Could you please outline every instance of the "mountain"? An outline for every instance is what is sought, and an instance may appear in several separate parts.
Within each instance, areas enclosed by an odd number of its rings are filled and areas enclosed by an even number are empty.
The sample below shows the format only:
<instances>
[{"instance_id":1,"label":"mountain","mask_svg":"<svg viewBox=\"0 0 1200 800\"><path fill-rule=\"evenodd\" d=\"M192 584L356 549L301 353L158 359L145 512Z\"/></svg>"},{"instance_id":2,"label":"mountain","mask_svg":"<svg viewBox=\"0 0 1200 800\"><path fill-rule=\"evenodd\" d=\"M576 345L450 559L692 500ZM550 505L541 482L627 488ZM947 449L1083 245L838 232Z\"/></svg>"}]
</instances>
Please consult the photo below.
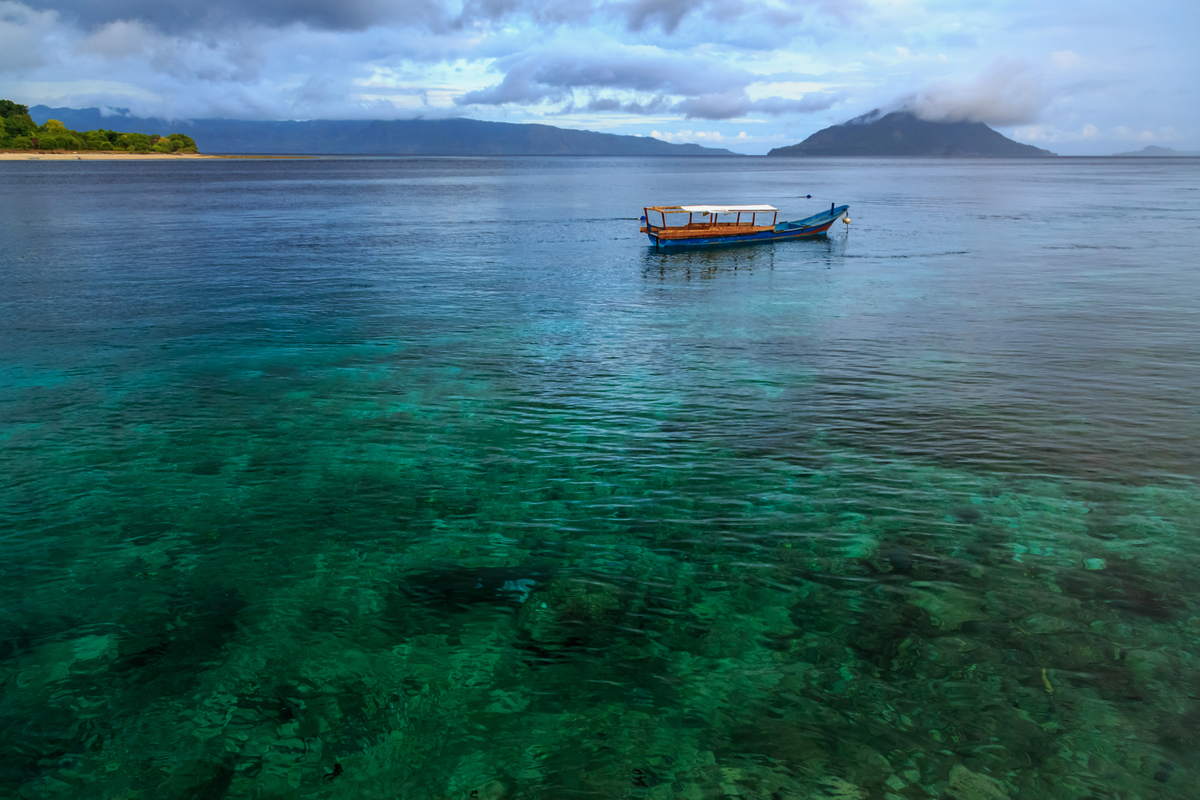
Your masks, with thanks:
<instances>
[{"instance_id":1,"label":"mountain","mask_svg":"<svg viewBox=\"0 0 1200 800\"><path fill-rule=\"evenodd\" d=\"M730 151L691 144L672 144L658 139L557 128L549 125L500 123L461 118L426 120L422 119L382 121L324 120L300 121L252 121L224 119L169 120L133 117L121 108L106 116L98 109L49 108L41 105L30 108L30 115L40 124L53 117L69 128L82 131L99 129L184 133L195 140L200 151L209 154L348 154L477 155L638 155L693 156L736 155Z\"/></svg>"},{"instance_id":2,"label":"mountain","mask_svg":"<svg viewBox=\"0 0 1200 800\"><path fill-rule=\"evenodd\" d=\"M769 156L934 156L1026 158L1055 156L1051 152L1010 140L982 123L958 122L951 123L924 121L907 112L894 112L883 115L877 110L842 124L823 129L798 144L771 150Z\"/></svg>"},{"instance_id":3,"label":"mountain","mask_svg":"<svg viewBox=\"0 0 1200 800\"><path fill-rule=\"evenodd\" d=\"M1200 152L1194 151L1177 151L1171 148L1150 145L1145 147L1140 151L1118 153L1113 155L1119 157L1195 157L1200 156Z\"/></svg>"}]
</instances>

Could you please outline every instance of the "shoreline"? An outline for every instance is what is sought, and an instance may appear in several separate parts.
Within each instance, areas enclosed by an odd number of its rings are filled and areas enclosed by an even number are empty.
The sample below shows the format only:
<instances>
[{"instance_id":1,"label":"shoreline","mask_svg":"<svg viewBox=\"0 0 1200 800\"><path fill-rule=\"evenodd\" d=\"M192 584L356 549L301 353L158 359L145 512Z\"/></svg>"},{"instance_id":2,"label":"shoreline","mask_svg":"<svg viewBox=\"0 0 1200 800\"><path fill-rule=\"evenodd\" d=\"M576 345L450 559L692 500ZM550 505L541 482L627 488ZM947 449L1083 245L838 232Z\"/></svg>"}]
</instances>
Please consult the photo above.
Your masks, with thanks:
<instances>
[{"instance_id":1,"label":"shoreline","mask_svg":"<svg viewBox=\"0 0 1200 800\"><path fill-rule=\"evenodd\" d=\"M98 161L102 160L121 161L194 159L245 159L250 158L285 159L308 158L312 156L294 155L215 155L196 153L130 153L114 151L0 151L0 161L20 161L29 160L52 161L77 160Z\"/></svg>"}]
</instances>

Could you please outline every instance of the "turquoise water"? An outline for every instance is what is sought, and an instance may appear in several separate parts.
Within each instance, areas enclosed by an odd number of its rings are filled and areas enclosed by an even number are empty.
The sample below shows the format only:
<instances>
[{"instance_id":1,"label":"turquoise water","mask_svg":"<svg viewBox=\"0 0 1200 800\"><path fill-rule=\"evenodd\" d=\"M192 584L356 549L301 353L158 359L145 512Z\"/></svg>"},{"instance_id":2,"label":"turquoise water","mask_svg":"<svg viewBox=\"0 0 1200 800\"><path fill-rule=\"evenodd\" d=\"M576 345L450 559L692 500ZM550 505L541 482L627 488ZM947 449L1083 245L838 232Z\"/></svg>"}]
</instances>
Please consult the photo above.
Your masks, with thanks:
<instances>
[{"instance_id":1,"label":"turquoise water","mask_svg":"<svg viewBox=\"0 0 1200 800\"><path fill-rule=\"evenodd\" d=\"M717 159L410 159L145 163L12 163L0 165L0 790L2 798L840 798L844 800L1194 798L1200 759L1200 412L1199 161L1078 159L1026 162ZM680 202L770 202L794 219L847 202L853 224L823 240L685 254L657 255L636 231L642 206Z\"/></svg>"}]
</instances>

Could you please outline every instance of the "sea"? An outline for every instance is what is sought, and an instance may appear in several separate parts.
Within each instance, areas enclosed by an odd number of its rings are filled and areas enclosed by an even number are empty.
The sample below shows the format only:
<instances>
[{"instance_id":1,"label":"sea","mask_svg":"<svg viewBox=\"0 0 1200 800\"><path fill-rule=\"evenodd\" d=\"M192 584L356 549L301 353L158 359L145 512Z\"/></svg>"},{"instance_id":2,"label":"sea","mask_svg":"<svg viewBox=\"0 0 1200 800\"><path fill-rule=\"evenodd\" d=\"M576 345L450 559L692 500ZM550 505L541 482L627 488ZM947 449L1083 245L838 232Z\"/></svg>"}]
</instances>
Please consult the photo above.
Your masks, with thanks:
<instances>
[{"instance_id":1,"label":"sea","mask_svg":"<svg viewBox=\"0 0 1200 800\"><path fill-rule=\"evenodd\" d=\"M1200 766L1200 159L356 158L0 163L0 799L340 798L475 799L1193 800ZM792 220L847 203L851 220L821 239L683 253L656 252L638 229L646 205L770 203Z\"/></svg>"}]
</instances>

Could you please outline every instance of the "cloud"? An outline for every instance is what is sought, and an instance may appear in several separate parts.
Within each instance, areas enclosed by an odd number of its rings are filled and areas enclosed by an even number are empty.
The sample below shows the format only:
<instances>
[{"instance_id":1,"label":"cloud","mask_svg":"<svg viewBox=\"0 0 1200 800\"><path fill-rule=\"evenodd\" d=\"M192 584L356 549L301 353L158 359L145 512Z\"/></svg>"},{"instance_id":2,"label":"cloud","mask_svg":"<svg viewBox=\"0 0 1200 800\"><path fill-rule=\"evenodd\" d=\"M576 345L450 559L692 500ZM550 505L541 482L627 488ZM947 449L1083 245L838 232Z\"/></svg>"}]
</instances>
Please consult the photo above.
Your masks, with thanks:
<instances>
[{"instance_id":1,"label":"cloud","mask_svg":"<svg viewBox=\"0 0 1200 800\"><path fill-rule=\"evenodd\" d=\"M417 90L393 102L361 87L375 72L359 58L379 50L379 32L337 33L314 31L303 27L283 30L247 25L221 36L169 35L138 22L115 22L87 30L73 26L51 12L32 12L26 7L0 0L0 80L5 88L3 95L31 105L130 108L135 115L169 118L222 117L261 119L400 117L421 113ZM437 37L425 34L415 48L418 59ZM410 67L408 74L421 72Z\"/></svg>"},{"instance_id":2,"label":"cloud","mask_svg":"<svg viewBox=\"0 0 1200 800\"><path fill-rule=\"evenodd\" d=\"M630 2L621 4L617 7L625 12L627 26L630 31L639 31L656 22L664 32L671 33L675 31L686 14L705 5L688 0L633 0Z\"/></svg>"},{"instance_id":3,"label":"cloud","mask_svg":"<svg viewBox=\"0 0 1200 800\"><path fill-rule=\"evenodd\" d=\"M573 89L616 90L689 96L696 96L716 89L721 92L739 91L753 79L751 74L743 70L703 58L663 53L645 47L607 47L600 52L583 48L576 52L568 52L559 48L538 51L499 62L508 69L501 82L487 88L466 93L454 100L459 105L535 104L546 100L559 101L570 98Z\"/></svg>"},{"instance_id":4,"label":"cloud","mask_svg":"<svg viewBox=\"0 0 1200 800\"><path fill-rule=\"evenodd\" d=\"M634 115L650 115L659 114L670 110L672 104L666 96L661 93L643 102L635 101L624 101L615 97L593 97L583 106L577 107L572 103L555 114L562 115L575 113L581 110L590 113L609 113L616 112Z\"/></svg>"},{"instance_id":5,"label":"cloud","mask_svg":"<svg viewBox=\"0 0 1200 800\"><path fill-rule=\"evenodd\" d=\"M461 11L454 20L454 27L460 28L524 17L543 27L568 24L584 24L596 11L596 5L590 0L524 0L464 0Z\"/></svg>"},{"instance_id":6,"label":"cloud","mask_svg":"<svg viewBox=\"0 0 1200 800\"><path fill-rule=\"evenodd\" d=\"M947 122L970 121L999 126L1026 124L1034 122L1050 100L1050 93L1042 76L1028 64L1001 60L994 63L972 80L962 82L952 81L935 82L900 103L901 107L928 121Z\"/></svg>"},{"instance_id":7,"label":"cloud","mask_svg":"<svg viewBox=\"0 0 1200 800\"><path fill-rule=\"evenodd\" d=\"M323 30L363 30L383 23L400 21L410 24L425 24L439 29L447 23L447 13L439 0L289 0L127 0L29 0L29 7L57 11L63 18L91 27L122 21L139 21L168 33L216 29L250 21L272 27L300 24Z\"/></svg>"},{"instance_id":8,"label":"cloud","mask_svg":"<svg viewBox=\"0 0 1200 800\"><path fill-rule=\"evenodd\" d=\"M573 92L581 90L592 94L583 110L595 113L620 112L645 115L673 111L691 119L723 120L758 112L775 116L826 110L843 98L841 93L811 93L795 98L775 96L752 100L746 89L760 77L744 70L701 57L664 53L645 47L608 46L570 50L559 48L542 50L498 62L507 70L500 83L461 95L453 101L460 106L534 105L545 102L566 102L559 115L580 111Z\"/></svg>"},{"instance_id":9,"label":"cloud","mask_svg":"<svg viewBox=\"0 0 1200 800\"><path fill-rule=\"evenodd\" d=\"M226 28L248 22L276 28L299 24L318 30L359 31L378 26L422 27L439 32L479 28L525 20L544 30L562 25L588 27L598 20L611 20L634 32L657 28L668 34L674 33L686 16L700 16L726 24L742 19L764 21L776 27L798 24L803 16L794 3L766 0L751 3L744 0L461 0L322 0L103 0L28 0L30 9L55 12L86 29L117 22L138 22L171 34ZM804 4L834 16L843 16L846 3L833 0L805 0Z\"/></svg>"},{"instance_id":10,"label":"cloud","mask_svg":"<svg viewBox=\"0 0 1200 800\"><path fill-rule=\"evenodd\" d=\"M1083 59L1077 54L1069 50L1065 51L1057 51L1052 54L1052 61L1056 67L1065 70L1071 70L1079 68L1083 63Z\"/></svg>"},{"instance_id":11,"label":"cloud","mask_svg":"<svg viewBox=\"0 0 1200 800\"><path fill-rule=\"evenodd\" d=\"M838 92L808 93L799 98L788 98L773 96L752 101L750 111L777 116L785 114L804 113L811 113L826 110L844 99L844 93Z\"/></svg>"},{"instance_id":12,"label":"cloud","mask_svg":"<svg viewBox=\"0 0 1200 800\"><path fill-rule=\"evenodd\" d=\"M708 131L690 130L686 129L674 132L655 130L651 132L651 136L672 143L696 143L708 145L728 145L736 147L754 144L769 146L774 146L788 142L788 138L781 134L759 135L751 135L744 131L740 131L735 135L726 134L719 131Z\"/></svg>"},{"instance_id":13,"label":"cloud","mask_svg":"<svg viewBox=\"0 0 1200 800\"><path fill-rule=\"evenodd\" d=\"M703 18L709 34L733 23L748 21L764 31L795 26L804 21L802 6L815 9L833 18L844 20L852 11L861 7L861 0L757 0L750 2L743 0L550 0L466 0L454 24L461 27L525 18L543 27L558 25L590 25L599 20L613 20L632 33L657 29L669 35L674 34L688 17ZM716 27L707 23L720 23Z\"/></svg>"},{"instance_id":14,"label":"cloud","mask_svg":"<svg viewBox=\"0 0 1200 800\"><path fill-rule=\"evenodd\" d=\"M614 98L596 98L587 103L586 110L590 112L598 112L617 111L621 109L622 105L620 101Z\"/></svg>"},{"instance_id":15,"label":"cloud","mask_svg":"<svg viewBox=\"0 0 1200 800\"><path fill-rule=\"evenodd\" d=\"M753 100L744 92L728 92L719 94L711 93L681 101L673 108L689 119L717 120L743 117L751 113L763 113L775 116L796 113L811 113L828 109L843 98L841 94L823 93L811 93L799 98L787 98L776 96Z\"/></svg>"},{"instance_id":16,"label":"cloud","mask_svg":"<svg viewBox=\"0 0 1200 800\"><path fill-rule=\"evenodd\" d=\"M707 93L681 101L675 106L675 110L683 114L688 120L693 118L712 120L729 119L743 116L747 113L750 102L749 97L741 90L718 93Z\"/></svg>"},{"instance_id":17,"label":"cloud","mask_svg":"<svg viewBox=\"0 0 1200 800\"><path fill-rule=\"evenodd\" d=\"M658 114L668 110L670 104L665 95L660 93L644 103L635 101L628 102L622 106L621 110L629 114L645 115Z\"/></svg>"},{"instance_id":18,"label":"cloud","mask_svg":"<svg viewBox=\"0 0 1200 800\"><path fill-rule=\"evenodd\" d=\"M747 140L747 135L744 131L735 137L725 135L718 131L704 131L682 130L675 132L662 132L655 130L650 134L654 137L673 143L724 143L736 140Z\"/></svg>"},{"instance_id":19,"label":"cloud","mask_svg":"<svg viewBox=\"0 0 1200 800\"><path fill-rule=\"evenodd\" d=\"M38 67L45 63L45 53L41 45L41 41L52 36L58 25L57 14L47 11L39 12L9 0L0 0L0 71L27 69Z\"/></svg>"},{"instance_id":20,"label":"cloud","mask_svg":"<svg viewBox=\"0 0 1200 800\"><path fill-rule=\"evenodd\" d=\"M81 54L100 57L106 59L120 59L144 53L161 44L160 37L147 29L142 23L134 21L118 21L101 26L77 45L76 52Z\"/></svg>"}]
</instances>

